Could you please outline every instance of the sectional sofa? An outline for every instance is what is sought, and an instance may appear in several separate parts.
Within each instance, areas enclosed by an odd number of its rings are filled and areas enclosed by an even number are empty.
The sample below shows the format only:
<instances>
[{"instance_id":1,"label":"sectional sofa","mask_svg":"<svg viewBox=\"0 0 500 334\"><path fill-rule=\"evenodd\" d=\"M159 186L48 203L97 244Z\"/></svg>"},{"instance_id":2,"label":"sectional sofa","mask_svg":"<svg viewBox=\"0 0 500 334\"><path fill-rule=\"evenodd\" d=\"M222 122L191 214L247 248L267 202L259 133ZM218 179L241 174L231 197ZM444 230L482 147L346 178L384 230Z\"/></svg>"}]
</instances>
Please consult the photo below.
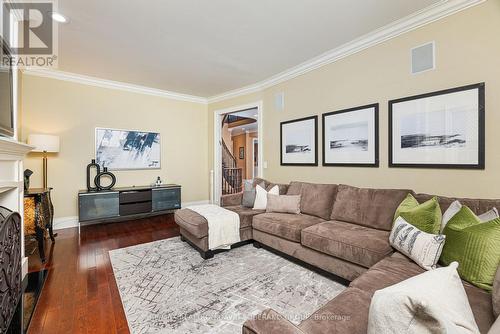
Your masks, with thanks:
<instances>
[{"instance_id":1,"label":"sectional sofa","mask_svg":"<svg viewBox=\"0 0 500 334\"><path fill-rule=\"evenodd\" d=\"M378 290L424 272L418 265L393 249L388 242L395 211L409 192L421 203L429 199L434 195L416 194L410 189L367 189L344 185L292 182L288 185L280 185L280 194L301 195L301 214L271 213L252 210L241 205L241 194L224 196L222 200L222 206L240 214L243 240L253 240L256 247L262 246L334 275L348 284L348 288L297 326L293 324L271 309L244 323L243 334L281 333L286 334L323 333L367 333L368 313L372 295ZM464 281L464 286L477 323L482 333L487 333L498 316L493 309L500 311L500 271L498 272L493 295ZM207 233L204 229L206 222L203 217L181 210L176 213L176 220L181 227L181 235L200 250L207 249ZM458 199L479 215L495 207L500 208L500 200ZM446 210L456 198L438 197L442 211ZM275 185L265 180L256 179L253 184L264 184L268 190Z\"/></svg>"}]
</instances>

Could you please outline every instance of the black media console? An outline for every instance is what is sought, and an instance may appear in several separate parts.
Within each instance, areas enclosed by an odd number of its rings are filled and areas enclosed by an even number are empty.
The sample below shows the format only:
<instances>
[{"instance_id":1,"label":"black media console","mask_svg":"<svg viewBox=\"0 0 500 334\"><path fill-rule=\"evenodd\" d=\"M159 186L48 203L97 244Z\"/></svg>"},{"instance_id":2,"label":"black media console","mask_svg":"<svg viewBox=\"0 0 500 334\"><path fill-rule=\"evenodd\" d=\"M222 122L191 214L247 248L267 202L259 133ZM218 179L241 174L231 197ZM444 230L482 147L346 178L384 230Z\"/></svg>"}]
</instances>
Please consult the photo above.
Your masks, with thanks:
<instances>
[{"instance_id":1,"label":"black media console","mask_svg":"<svg viewBox=\"0 0 500 334\"><path fill-rule=\"evenodd\" d=\"M172 184L158 186L148 186L116 188L108 191L89 191L83 190L78 193L79 210L79 221L81 225L120 221L141 218L168 213L181 208L181 186Z\"/></svg>"}]
</instances>

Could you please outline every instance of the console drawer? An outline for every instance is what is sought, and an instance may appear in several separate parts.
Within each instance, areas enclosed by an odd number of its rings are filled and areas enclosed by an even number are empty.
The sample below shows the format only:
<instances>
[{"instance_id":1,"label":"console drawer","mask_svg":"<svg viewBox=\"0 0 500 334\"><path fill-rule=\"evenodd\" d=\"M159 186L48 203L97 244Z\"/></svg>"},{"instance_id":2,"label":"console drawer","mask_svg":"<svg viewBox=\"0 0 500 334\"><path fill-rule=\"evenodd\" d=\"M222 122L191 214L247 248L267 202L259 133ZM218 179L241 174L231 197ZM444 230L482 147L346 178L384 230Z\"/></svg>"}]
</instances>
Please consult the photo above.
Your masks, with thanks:
<instances>
[{"instance_id":1,"label":"console drawer","mask_svg":"<svg viewBox=\"0 0 500 334\"><path fill-rule=\"evenodd\" d=\"M152 195L152 194L151 190L141 190L137 191L126 191L120 192L120 204L129 203L144 202L151 201Z\"/></svg>"}]
</instances>

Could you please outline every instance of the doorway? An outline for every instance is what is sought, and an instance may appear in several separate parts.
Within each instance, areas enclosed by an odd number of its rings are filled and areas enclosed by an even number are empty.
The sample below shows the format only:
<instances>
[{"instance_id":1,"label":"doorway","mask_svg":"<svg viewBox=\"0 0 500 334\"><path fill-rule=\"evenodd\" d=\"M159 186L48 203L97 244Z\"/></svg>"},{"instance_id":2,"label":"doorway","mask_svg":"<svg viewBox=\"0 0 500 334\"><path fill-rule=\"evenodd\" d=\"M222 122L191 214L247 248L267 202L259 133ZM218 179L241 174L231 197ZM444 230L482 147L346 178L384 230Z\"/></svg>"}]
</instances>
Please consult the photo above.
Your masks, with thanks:
<instances>
[{"instance_id":1,"label":"doorway","mask_svg":"<svg viewBox=\"0 0 500 334\"><path fill-rule=\"evenodd\" d=\"M253 180L256 177L262 177L262 149L261 145L262 115L261 101L253 104L215 111L214 124L214 165L212 189L213 201L219 205L221 196L243 192L244 182Z\"/></svg>"}]
</instances>

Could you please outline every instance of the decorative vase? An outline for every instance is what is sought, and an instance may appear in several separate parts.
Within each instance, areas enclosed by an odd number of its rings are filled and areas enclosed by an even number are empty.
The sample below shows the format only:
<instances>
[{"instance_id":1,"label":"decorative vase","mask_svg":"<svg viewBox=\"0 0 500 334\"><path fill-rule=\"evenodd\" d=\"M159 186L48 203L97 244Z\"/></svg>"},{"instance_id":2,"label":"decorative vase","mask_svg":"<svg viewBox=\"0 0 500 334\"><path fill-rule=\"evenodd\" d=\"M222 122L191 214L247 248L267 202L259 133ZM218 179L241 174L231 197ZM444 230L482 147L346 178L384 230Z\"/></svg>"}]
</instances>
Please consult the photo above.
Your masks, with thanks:
<instances>
[{"instance_id":1,"label":"decorative vase","mask_svg":"<svg viewBox=\"0 0 500 334\"><path fill-rule=\"evenodd\" d=\"M100 190L108 190L112 189L116 182L116 178L114 174L108 171L107 167L105 167L104 166L103 171L96 175L94 181L99 191ZM106 176L110 178L111 178L111 183L107 186L105 186L101 185L101 178Z\"/></svg>"},{"instance_id":2,"label":"decorative vase","mask_svg":"<svg viewBox=\"0 0 500 334\"><path fill-rule=\"evenodd\" d=\"M30 183L30 177L33 173L34 172L29 169L26 169L24 172L24 190L26 193L29 189Z\"/></svg>"},{"instance_id":3,"label":"decorative vase","mask_svg":"<svg viewBox=\"0 0 500 334\"><path fill-rule=\"evenodd\" d=\"M87 190L90 191L95 191L99 190L95 183L94 181L94 186L91 185L91 170L94 169L95 169L97 176L100 172L100 168L99 164L97 164L95 159L92 159L90 164L88 165L87 166L86 170Z\"/></svg>"}]
</instances>

